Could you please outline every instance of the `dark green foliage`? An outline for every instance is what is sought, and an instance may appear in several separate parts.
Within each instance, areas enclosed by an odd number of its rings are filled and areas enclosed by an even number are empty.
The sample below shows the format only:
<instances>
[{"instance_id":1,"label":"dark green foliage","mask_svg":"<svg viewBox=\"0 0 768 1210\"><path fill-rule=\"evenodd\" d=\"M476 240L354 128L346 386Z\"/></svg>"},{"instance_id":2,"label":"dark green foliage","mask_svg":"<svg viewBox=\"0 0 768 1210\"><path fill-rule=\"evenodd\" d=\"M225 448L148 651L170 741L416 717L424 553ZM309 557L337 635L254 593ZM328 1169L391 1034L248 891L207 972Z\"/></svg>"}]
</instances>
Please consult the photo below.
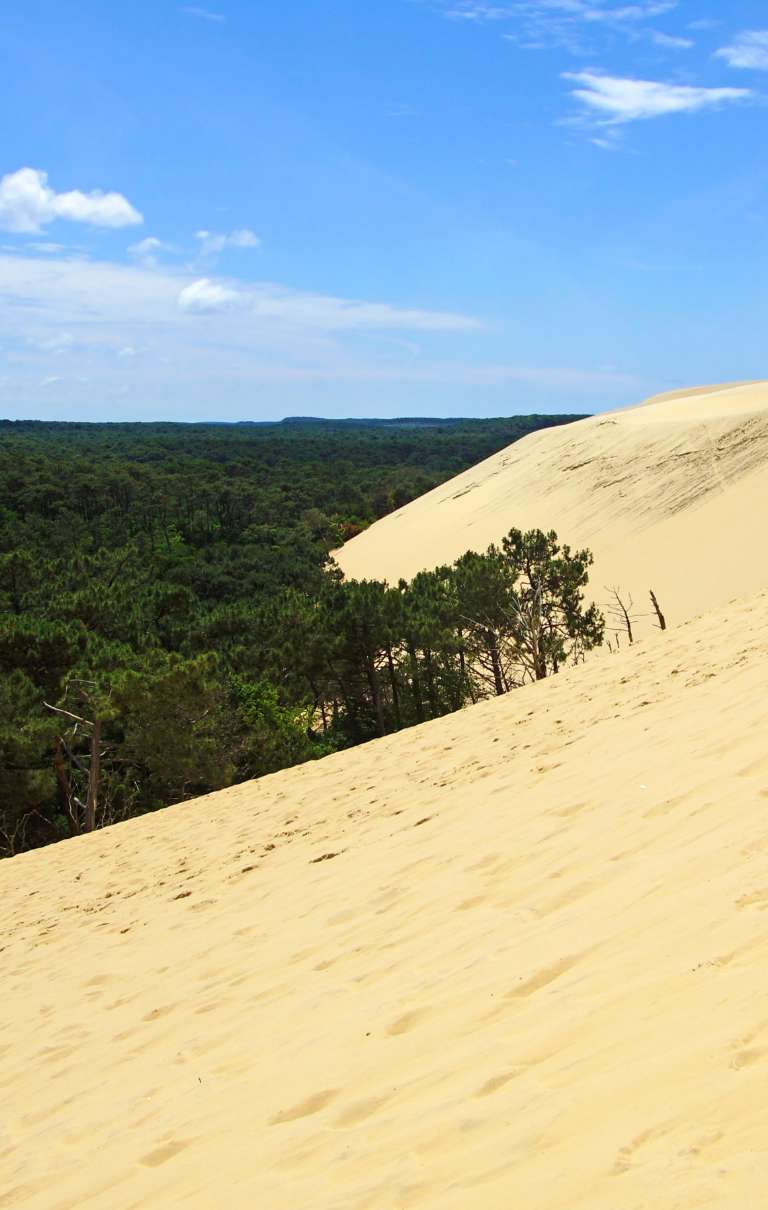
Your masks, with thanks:
<instances>
[{"instance_id":1,"label":"dark green foliage","mask_svg":"<svg viewBox=\"0 0 768 1210\"><path fill-rule=\"evenodd\" d=\"M57 824L55 813L48 821L41 813L55 800L55 782L51 754L51 745L54 728L50 720L44 716L41 693L22 671L17 670L0 676L0 830L0 854L17 852L34 845L40 835L55 839L57 832L63 834L63 820Z\"/></svg>"},{"instance_id":2,"label":"dark green foliage","mask_svg":"<svg viewBox=\"0 0 768 1210\"><path fill-rule=\"evenodd\" d=\"M542 602L541 668L549 672L599 639L600 620L580 607L589 556L511 533L502 550L472 556L394 588L375 582L345 583L328 555L345 537L526 433L573 417L531 417L488 421L288 422L278 425L91 425L0 422L0 856L150 810L448 713L494 689L500 693L526 677L522 617ZM99 770L97 799L88 799L95 737Z\"/></svg>"},{"instance_id":3,"label":"dark green foliage","mask_svg":"<svg viewBox=\"0 0 768 1210\"><path fill-rule=\"evenodd\" d=\"M503 541L503 556L514 582L510 611L511 617L510 637L522 678L541 679L557 670L570 657L580 655L603 642L604 621L595 604L584 610L582 590L588 582L588 569L594 561L588 549L572 552L569 546L560 546L553 530L545 534L538 530L525 533L513 528Z\"/></svg>"}]
</instances>

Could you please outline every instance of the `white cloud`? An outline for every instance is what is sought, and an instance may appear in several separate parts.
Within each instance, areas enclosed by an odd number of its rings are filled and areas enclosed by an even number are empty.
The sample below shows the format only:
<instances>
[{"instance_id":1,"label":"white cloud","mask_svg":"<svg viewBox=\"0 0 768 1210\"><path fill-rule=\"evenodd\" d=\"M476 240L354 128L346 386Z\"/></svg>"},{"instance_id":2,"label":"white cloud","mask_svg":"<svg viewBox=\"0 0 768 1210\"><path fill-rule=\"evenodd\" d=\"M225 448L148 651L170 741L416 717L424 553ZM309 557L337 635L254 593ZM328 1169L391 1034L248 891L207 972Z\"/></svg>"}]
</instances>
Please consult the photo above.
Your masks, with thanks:
<instances>
[{"instance_id":1,"label":"white cloud","mask_svg":"<svg viewBox=\"0 0 768 1210\"><path fill-rule=\"evenodd\" d=\"M132 255L137 256L144 256L148 254L161 249L165 246L162 241L155 237L147 237L128 247L128 252Z\"/></svg>"},{"instance_id":2,"label":"white cloud","mask_svg":"<svg viewBox=\"0 0 768 1210\"><path fill-rule=\"evenodd\" d=\"M4 356L3 369L10 373L14 398L34 416L35 397L59 397L59 388L75 390L80 406L102 416L103 403L128 381L136 394L136 404L163 410L170 399L180 406L194 397L203 410L197 414L210 416L211 398L244 399L254 383L297 384L304 382L402 382L452 379L450 369L427 370L427 350L459 356L461 335L482 329L473 316L302 292L271 283L193 277L188 271L66 257L46 258L0 254L0 327ZM58 378L65 363L68 371L60 383L41 385L41 380ZM88 379L87 388L77 388L78 377Z\"/></svg>"},{"instance_id":3,"label":"white cloud","mask_svg":"<svg viewBox=\"0 0 768 1210\"><path fill-rule=\"evenodd\" d=\"M768 71L768 30L756 30L742 33L737 36L732 43L721 48L715 52L716 56L722 58L733 68Z\"/></svg>"},{"instance_id":4,"label":"white cloud","mask_svg":"<svg viewBox=\"0 0 768 1210\"><path fill-rule=\"evenodd\" d=\"M207 278L201 278L182 288L178 296L178 306L182 311L206 313L225 310L242 301L243 297L240 292L216 283Z\"/></svg>"},{"instance_id":5,"label":"white cloud","mask_svg":"<svg viewBox=\"0 0 768 1210\"><path fill-rule=\"evenodd\" d=\"M84 193L79 190L57 193L47 183L47 172L26 167L0 178L0 228L22 234L39 232L44 225L57 219L115 228L138 224L143 221L142 215L120 193L95 191Z\"/></svg>"},{"instance_id":6,"label":"white cloud","mask_svg":"<svg viewBox=\"0 0 768 1210\"><path fill-rule=\"evenodd\" d=\"M676 8L677 0L642 0L638 3L615 6L604 6L601 0L570 3L566 0L549 4L545 1L539 6L543 9L554 8L567 13L572 12L586 22L597 22L614 23L646 21L665 14Z\"/></svg>"},{"instance_id":7,"label":"white cloud","mask_svg":"<svg viewBox=\"0 0 768 1210\"><path fill-rule=\"evenodd\" d=\"M176 250L173 245L166 243L155 237L148 237L128 247L128 254L135 259L138 263L147 267L155 267L158 262L158 253L162 251L172 252Z\"/></svg>"},{"instance_id":8,"label":"white cloud","mask_svg":"<svg viewBox=\"0 0 768 1210\"><path fill-rule=\"evenodd\" d=\"M37 342L37 347L44 351L57 353L61 353L71 348L75 343L75 338L70 332L64 332L63 333L55 334Z\"/></svg>"},{"instance_id":9,"label":"white cloud","mask_svg":"<svg viewBox=\"0 0 768 1210\"><path fill-rule=\"evenodd\" d=\"M200 243L200 255L205 256L214 256L227 248L259 248L262 242L251 229L243 228L232 231L228 234L217 233L201 230L195 233L195 237Z\"/></svg>"},{"instance_id":10,"label":"white cloud","mask_svg":"<svg viewBox=\"0 0 768 1210\"><path fill-rule=\"evenodd\" d=\"M719 107L726 103L746 100L752 95L750 90L730 88L706 88L669 84L660 82L603 75L593 71L564 72L562 77L580 86L570 91L602 125L611 126L683 112L695 112Z\"/></svg>"},{"instance_id":11,"label":"white cloud","mask_svg":"<svg viewBox=\"0 0 768 1210\"><path fill-rule=\"evenodd\" d=\"M695 43L692 39L684 37L673 36L660 31L652 31L651 36L653 42L662 47L668 49L690 49L694 47Z\"/></svg>"},{"instance_id":12,"label":"white cloud","mask_svg":"<svg viewBox=\"0 0 768 1210\"><path fill-rule=\"evenodd\" d=\"M484 22L507 23L514 25L514 31L503 36L528 48L535 49L554 44L563 45L574 51L581 49L584 31L603 27L629 31L641 23L666 14L676 8L678 0L638 0L634 3L616 3L611 0L509 0L505 3L496 4L482 0L437 0L438 8L450 19L478 23Z\"/></svg>"},{"instance_id":13,"label":"white cloud","mask_svg":"<svg viewBox=\"0 0 768 1210\"><path fill-rule=\"evenodd\" d=\"M511 0L504 4L487 3L482 0L443 0L442 8L446 16L452 19L474 21L508 21L517 18L536 21L559 20L581 21L591 23L607 23L643 21L668 13L677 6L677 0L639 0L635 3L625 4L606 3L606 0Z\"/></svg>"},{"instance_id":14,"label":"white cloud","mask_svg":"<svg viewBox=\"0 0 768 1210\"><path fill-rule=\"evenodd\" d=\"M301 292L273 283L251 283L190 278L187 274L114 263L64 258L42 260L18 255L0 255L0 330L25 328L45 329L39 338L59 336L62 330L76 332L78 345L101 326L110 336L102 342L112 347L141 346L147 333L194 322L195 312L217 312L206 331L221 334L237 330L238 336L260 334L270 342L279 330L294 332L304 329L328 333L351 330L473 331L482 326L476 318L458 313L426 310ZM128 328L141 330L142 337L130 335ZM114 334L119 327L125 332L118 342ZM202 330L195 324L196 341Z\"/></svg>"},{"instance_id":15,"label":"white cloud","mask_svg":"<svg viewBox=\"0 0 768 1210\"><path fill-rule=\"evenodd\" d=\"M718 27L723 24L722 20L710 18L701 18L688 22L687 27L691 31L704 32Z\"/></svg>"},{"instance_id":16,"label":"white cloud","mask_svg":"<svg viewBox=\"0 0 768 1210\"><path fill-rule=\"evenodd\" d=\"M445 15L451 19L472 21L499 20L509 20L514 12L509 5L502 6L484 3L479 0L456 0L445 7Z\"/></svg>"},{"instance_id":17,"label":"white cloud","mask_svg":"<svg viewBox=\"0 0 768 1210\"><path fill-rule=\"evenodd\" d=\"M64 245L47 241L45 242L32 242L27 244L26 248L33 250L42 254L58 254L64 252L66 249Z\"/></svg>"},{"instance_id":18,"label":"white cloud","mask_svg":"<svg viewBox=\"0 0 768 1210\"><path fill-rule=\"evenodd\" d=\"M225 19L223 14L195 6L183 6L180 11L187 15L211 22L222 23Z\"/></svg>"},{"instance_id":19,"label":"white cloud","mask_svg":"<svg viewBox=\"0 0 768 1210\"><path fill-rule=\"evenodd\" d=\"M614 152L620 150L622 146L622 137L619 128L614 126L610 127L601 126L599 133L594 134L591 139L592 144L603 150Z\"/></svg>"},{"instance_id":20,"label":"white cloud","mask_svg":"<svg viewBox=\"0 0 768 1210\"><path fill-rule=\"evenodd\" d=\"M312 295L271 287L265 290L254 290L249 297L254 315L263 319L287 323L293 326L338 331L358 329L398 329L416 331L464 331L480 328L479 322L471 317L447 312L434 312L400 308L389 305L340 299L330 296Z\"/></svg>"},{"instance_id":21,"label":"white cloud","mask_svg":"<svg viewBox=\"0 0 768 1210\"><path fill-rule=\"evenodd\" d=\"M434 384L447 391L508 389L522 409L559 392L567 409L579 398L593 406L598 395L614 402L625 388L639 394L635 380L589 363L553 365L497 360L478 351L476 334L483 336L483 326L474 316L301 292L272 283L193 278L187 270L147 269L139 265L60 257L45 260L18 255L0 256L0 327L6 359L7 396L22 414L40 415L68 399L79 415L115 419L174 415L202 419L252 416L257 388L264 387L258 414L295 410L312 384L339 386L340 395L330 391L321 399L343 399L381 410L399 397L397 385L414 386L413 400ZM198 308L182 308L179 294L196 285ZM202 311L198 304L221 301L220 292L231 292L236 301ZM120 407L127 389L131 403Z\"/></svg>"},{"instance_id":22,"label":"white cloud","mask_svg":"<svg viewBox=\"0 0 768 1210\"><path fill-rule=\"evenodd\" d=\"M477 320L467 316L444 312L435 312L395 307L387 304L347 300L330 296L306 294L271 284L238 285L218 283L208 278L201 278L183 287L178 294L178 306L183 312L212 313L236 309L257 323L289 327L338 331L361 329L400 329L418 331L454 331L474 329L480 326Z\"/></svg>"}]
</instances>

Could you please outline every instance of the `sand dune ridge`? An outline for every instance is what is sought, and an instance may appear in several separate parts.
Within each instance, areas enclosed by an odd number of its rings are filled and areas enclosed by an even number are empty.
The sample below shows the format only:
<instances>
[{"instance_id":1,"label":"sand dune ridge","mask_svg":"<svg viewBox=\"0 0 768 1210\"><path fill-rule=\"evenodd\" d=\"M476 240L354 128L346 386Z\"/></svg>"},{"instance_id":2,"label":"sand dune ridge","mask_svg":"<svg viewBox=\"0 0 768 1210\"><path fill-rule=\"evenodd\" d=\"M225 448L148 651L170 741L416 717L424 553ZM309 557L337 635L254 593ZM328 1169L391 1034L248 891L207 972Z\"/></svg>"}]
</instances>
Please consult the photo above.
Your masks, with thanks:
<instances>
[{"instance_id":1,"label":"sand dune ridge","mask_svg":"<svg viewBox=\"0 0 768 1210\"><path fill-rule=\"evenodd\" d=\"M389 569L450 556L451 544L495 534L500 524L555 525L565 539L595 547L600 575L646 583L651 571L676 624L618 653L596 652L585 664L497 699L337 755L0 863L2 997L0 1001L0 1206L37 1210L190 1208L354 1210L742 1210L763 1205L768 1182L765 1087L768 1070L768 747L768 575L766 568L765 383L687 395L530 437L380 524L345 548L350 567L381 554ZM412 552L391 540L404 529L415 539Z\"/></svg>"},{"instance_id":2,"label":"sand dune ridge","mask_svg":"<svg viewBox=\"0 0 768 1210\"><path fill-rule=\"evenodd\" d=\"M655 397L645 404L530 435L372 526L337 552L337 560L348 577L396 580L453 560L468 549L483 550L513 527L553 529L573 547L589 546L595 556L591 591L601 601L606 586L618 585L639 602L647 602L649 588L654 586L671 619L679 622L727 602L736 592L758 592L768 581L765 564L764 502L768 501L768 383L760 382Z\"/></svg>"}]
</instances>

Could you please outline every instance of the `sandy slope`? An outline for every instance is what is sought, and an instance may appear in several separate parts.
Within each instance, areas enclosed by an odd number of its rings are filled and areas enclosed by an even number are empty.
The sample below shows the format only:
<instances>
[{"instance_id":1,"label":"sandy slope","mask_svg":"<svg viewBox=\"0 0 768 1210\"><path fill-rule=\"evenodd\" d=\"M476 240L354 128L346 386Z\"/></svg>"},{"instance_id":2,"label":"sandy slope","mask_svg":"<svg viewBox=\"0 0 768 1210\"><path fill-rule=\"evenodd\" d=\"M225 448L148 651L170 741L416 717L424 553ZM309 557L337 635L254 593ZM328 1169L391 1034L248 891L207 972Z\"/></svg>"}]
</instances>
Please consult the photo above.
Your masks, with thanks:
<instances>
[{"instance_id":1,"label":"sandy slope","mask_svg":"<svg viewBox=\"0 0 768 1210\"><path fill-rule=\"evenodd\" d=\"M768 1188L768 747L768 593L505 697L344 754L1 864L3 997L0 1006L0 1205L29 1210L232 1207L265 1210L650 1210L760 1210Z\"/></svg>"},{"instance_id":2,"label":"sandy slope","mask_svg":"<svg viewBox=\"0 0 768 1210\"><path fill-rule=\"evenodd\" d=\"M768 565L765 521L768 514L768 382L702 388L658 396L641 406L533 434L375 524L336 554L348 577L397 579L454 559L467 549L482 550L513 527L553 529L572 546L590 546L596 557L591 581L595 597L602 602L610 585L632 594L642 613L648 608L648 588L654 588L669 618L676 622L721 605L738 593L750 593L768 586Z\"/></svg>"}]
</instances>

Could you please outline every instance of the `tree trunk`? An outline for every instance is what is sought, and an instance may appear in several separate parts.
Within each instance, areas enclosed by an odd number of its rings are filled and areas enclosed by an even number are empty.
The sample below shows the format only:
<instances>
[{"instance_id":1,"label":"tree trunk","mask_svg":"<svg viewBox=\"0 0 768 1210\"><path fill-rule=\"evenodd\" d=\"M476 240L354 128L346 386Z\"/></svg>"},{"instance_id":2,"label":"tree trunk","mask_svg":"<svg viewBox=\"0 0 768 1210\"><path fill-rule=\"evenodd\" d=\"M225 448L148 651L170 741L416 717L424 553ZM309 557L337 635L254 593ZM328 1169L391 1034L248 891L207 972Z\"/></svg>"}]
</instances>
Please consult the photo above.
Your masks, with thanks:
<instances>
[{"instance_id":1,"label":"tree trunk","mask_svg":"<svg viewBox=\"0 0 768 1210\"><path fill-rule=\"evenodd\" d=\"M460 644L459 649L459 658L461 683L468 691L472 705L476 704L476 698L472 684L471 678L467 674L465 653L463 643L463 632L459 628L458 635Z\"/></svg>"},{"instance_id":2,"label":"tree trunk","mask_svg":"<svg viewBox=\"0 0 768 1210\"><path fill-rule=\"evenodd\" d=\"M90 761L84 829L88 833L95 829L100 771L101 719L94 718L90 749Z\"/></svg>"},{"instance_id":3,"label":"tree trunk","mask_svg":"<svg viewBox=\"0 0 768 1210\"><path fill-rule=\"evenodd\" d=\"M543 634L541 626L536 620L531 624L531 641L533 656L533 664L535 679L538 681L547 678L547 670L546 655L542 653L543 639Z\"/></svg>"},{"instance_id":4,"label":"tree trunk","mask_svg":"<svg viewBox=\"0 0 768 1210\"><path fill-rule=\"evenodd\" d=\"M427 691L432 719L438 717L439 711L435 689L434 668L432 658L432 653L429 648L425 648L424 651L426 675L427 687Z\"/></svg>"},{"instance_id":5,"label":"tree trunk","mask_svg":"<svg viewBox=\"0 0 768 1210\"><path fill-rule=\"evenodd\" d=\"M369 661L367 670L369 685L377 717L379 733L382 736L386 735L386 728L378 674L373 661Z\"/></svg>"},{"instance_id":6,"label":"tree trunk","mask_svg":"<svg viewBox=\"0 0 768 1210\"><path fill-rule=\"evenodd\" d=\"M495 690L498 696L502 696L505 692L501 669L501 665L496 637L490 631L487 635L487 643L492 666Z\"/></svg>"},{"instance_id":7,"label":"tree trunk","mask_svg":"<svg viewBox=\"0 0 768 1210\"><path fill-rule=\"evenodd\" d=\"M415 646L411 643L408 643L408 650L411 666L411 673L417 722L421 724L424 720L424 713L418 662Z\"/></svg>"},{"instance_id":8,"label":"tree trunk","mask_svg":"<svg viewBox=\"0 0 768 1210\"><path fill-rule=\"evenodd\" d=\"M347 690L345 682L331 665L331 671L334 678L339 687L346 716L349 722L355 742L361 742L362 739L357 712ZM336 711L336 706L334 702L334 708Z\"/></svg>"},{"instance_id":9,"label":"tree trunk","mask_svg":"<svg viewBox=\"0 0 768 1210\"><path fill-rule=\"evenodd\" d=\"M667 625L665 617L661 610L655 594L653 590L650 590L650 596L653 607L657 617L659 627L662 631L666 630Z\"/></svg>"},{"instance_id":10,"label":"tree trunk","mask_svg":"<svg viewBox=\"0 0 768 1210\"><path fill-rule=\"evenodd\" d=\"M53 760L54 768L62 804L71 823L74 835L80 834L80 824L77 811L73 809L71 787L66 770L62 740L58 738L56 742Z\"/></svg>"},{"instance_id":11,"label":"tree trunk","mask_svg":"<svg viewBox=\"0 0 768 1210\"><path fill-rule=\"evenodd\" d=\"M393 659L391 645L387 644L387 660L392 696L393 709L395 720L396 729L400 730L402 726L399 701L399 694L397 684L396 672Z\"/></svg>"},{"instance_id":12,"label":"tree trunk","mask_svg":"<svg viewBox=\"0 0 768 1210\"><path fill-rule=\"evenodd\" d=\"M313 725L316 714L319 709L323 726L323 732L326 733L328 728L325 702L312 678L308 678L311 691L313 695L313 705L311 717L307 729L308 738L312 739L314 734L314 729Z\"/></svg>"}]
</instances>

